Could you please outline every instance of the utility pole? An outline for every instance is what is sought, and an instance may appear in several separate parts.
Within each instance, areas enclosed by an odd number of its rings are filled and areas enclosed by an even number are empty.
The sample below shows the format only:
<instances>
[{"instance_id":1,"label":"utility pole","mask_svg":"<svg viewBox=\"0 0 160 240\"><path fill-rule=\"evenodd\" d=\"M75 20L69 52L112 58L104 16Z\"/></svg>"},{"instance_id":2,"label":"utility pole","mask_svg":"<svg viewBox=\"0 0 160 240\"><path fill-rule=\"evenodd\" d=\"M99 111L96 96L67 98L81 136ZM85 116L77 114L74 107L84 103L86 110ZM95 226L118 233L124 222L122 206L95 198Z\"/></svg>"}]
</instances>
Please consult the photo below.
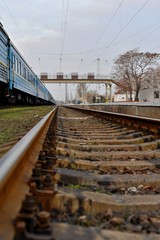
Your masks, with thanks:
<instances>
[{"instance_id":1,"label":"utility pole","mask_svg":"<svg viewBox=\"0 0 160 240\"><path fill-rule=\"evenodd\" d=\"M65 84L65 102L67 105L68 101L68 87L66 82ZM67 80L67 76L66 74L66 78Z\"/></svg>"},{"instance_id":2,"label":"utility pole","mask_svg":"<svg viewBox=\"0 0 160 240\"><path fill-rule=\"evenodd\" d=\"M101 78L100 77L100 58L97 58L97 79Z\"/></svg>"},{"instance_id":3,"label":"utility pole","mask_svg":"<svg viewBox=\"0 0 160 240\"><path fill-rule=\"evenodd\" d=\"M97 79L100 79L100 58L97 58ZM98 95L102 94L100 92L100 84L98 84ZM98 96L97 95L97 97L98 97Z\"/></svg>"}]
</instances>

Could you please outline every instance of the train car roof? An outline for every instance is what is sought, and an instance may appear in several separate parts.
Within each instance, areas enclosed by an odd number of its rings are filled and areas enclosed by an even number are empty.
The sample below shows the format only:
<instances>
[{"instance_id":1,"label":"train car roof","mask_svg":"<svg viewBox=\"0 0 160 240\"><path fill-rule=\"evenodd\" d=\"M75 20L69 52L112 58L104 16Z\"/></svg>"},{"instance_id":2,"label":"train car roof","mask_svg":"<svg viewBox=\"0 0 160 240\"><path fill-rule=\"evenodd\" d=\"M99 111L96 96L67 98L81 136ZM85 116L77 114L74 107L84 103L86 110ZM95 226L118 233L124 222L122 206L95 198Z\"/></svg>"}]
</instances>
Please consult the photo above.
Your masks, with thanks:
<instances>
[{"instance_id":1,"label":"train car roof","mask_svg":"<svg viewBox=\"0 0 160 240\"><path fill-rule=\"evenodd\" d=\"M9 41L10 41L9 35L8 34L5 30L2 23L0 21L0 27L1 31L5 34Z\"/></svg>"},{"instance_id":2,"label":"train car roof","mask_svg":"<svg viewBox=\"0 0 160 240\"><path fill-rule=\"evenodd\" d=\"M3 30L3 33L7 36L8 40L8 43L9 41L11 45L15 50L18 54L23 60L32 73L36 76L40 82L44 87L50 94L53 98L53 96L52 95L41 80L40 81L40 77L39 79L38 76L37 76L29 65L21 54L18 50L16 46L14 44L9 37L8 33L6 32L4 28L2 23L0 21L0 28L2 32ZM53 100L55 101L54 97Z\"/></svg>"},{"instance_id":3,"label":"train car roof","mask_svg":"<svg viewBox=\"0 0 160 240\"><path fill-rule=\"evenodd\" d=\"M8 38L9 41L11 45L15 50L18 54L23 60L32 73L38 78L41 83L45 86L41 80L40 80L36 74L29 65L25 59L14 44L11 40L8 34L5 30L2 23L0 21L0 28Z\"/></svg>"}]
</instances>

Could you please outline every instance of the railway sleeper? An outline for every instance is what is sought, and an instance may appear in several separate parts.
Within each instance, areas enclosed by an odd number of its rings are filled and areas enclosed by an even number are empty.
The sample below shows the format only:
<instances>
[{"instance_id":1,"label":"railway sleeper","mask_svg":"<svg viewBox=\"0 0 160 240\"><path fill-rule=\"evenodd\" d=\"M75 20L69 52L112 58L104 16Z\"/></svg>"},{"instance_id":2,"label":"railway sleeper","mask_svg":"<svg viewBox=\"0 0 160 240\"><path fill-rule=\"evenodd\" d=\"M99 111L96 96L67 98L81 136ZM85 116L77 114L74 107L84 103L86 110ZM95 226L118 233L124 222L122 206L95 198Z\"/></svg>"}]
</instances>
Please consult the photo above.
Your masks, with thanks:
<instances>
[{"instance_id":1,"label":"railway sleeper","mask_svg":"<svg viewBox=\"0 0 160 240\"><path fill-rule=\"evenodd\" d=\"M57 136L57 142L60 143L62 142L67 143L72 145L73 144L78 144L95 145L103 145L101 144L112 145L129 144L138 144L146 142L150 142L155 140L155 137L152 135L148 135L146 136L140 137L132 139L125 139L117 140L115 137L111 142L111 139L102 139L104 140L100 139L93 140L88 137L88 138L75 139L68 137L64 136L66 137Z\"/></svg>"},{"instance_id":2,"label":"railway sleeper","mask_svg":"<svg viewBox=\"0 0 160 240\"><path fill-rule=\"evenodd\" d=\"M128 144L114 145L114 141L112 145L111 144L107 145L93 145L91 146L86 144L82 142L78 144L74 144L59 142L57 143L57 147L63 148L67 148L68 147L70 149L83 151L88 152L96 151L100 152L121 151L135 151L139 150L141 151L150 150L154 150L160 148L160 140L157 140L152 142L140 144Z\"/></svg>"},{"instance_id":3,"label":"railway sleeper","mask_svg":"<svg viewBox=\"0 0 160 240\"><path fill-rule=\"evenodd\" d=\"M112 211L121 212L125 213L129 212L130 214L138 211L142 211L142 210L151 212L156 210L159 211L160 201L158 196L156 195L144 195L133 195L123 195L117 194L109 195L97 192L91 192L86 190L82 191L75 189L71 189L61 188L54 196L52 200L52 209L57 209L61 211L62 212L67 212L72 214L78 212L82 215L83 214L92 214L94 215L106 212L108 209L112 209Z\"/></svg>"},{"instance_id":4,"label":"railway sleeper","mask_svg":"<svg viewBox=\"0 0 160 240\"><path fill-rule=\"evenodd\" d=\"M129 188L133 186L136 187L143 186L143 187L147 186L156 187L160 187L160 179L159 174L153 174L149 175L145 174L135 174L137 175L131 174L124 174L126 175L118 174L114 174L110 175L105 174L101 175L91 173L83 171L76 171L71 169L67 169L59 168L61 169L57 169L57 173L55 175L55 179L63 185L69 185L71 184L81 186L93 186L102 187L109 190L113 188L111 187L118 188Z\"/></svg>"},{"instance_id":5,"label":"railway sleeper","mask_svg":"<svg viewBox=\"0 0 160 240\"><path fill-rule=\"evenodd\" d=\"M149 136L147 132L128 130L122 131L125 129L118 126L115 133L116 124L108 124L112 129L108 130L103 134L100 132L81 131L76 129L81 122L83 126L88 121L96 127L99 122L104 123L105 121L98 120L93 117L89 119L87 115L82 115L78 113L79 118L72 122L66 117L62 117L58 127L58 131L54 128L48 133L31 178L29 182L30 192L36 207L33 207L33 200L26 206L32 209L21 209L16 221L16 236L15 240L24 239L46 240L77 239L126 239L129 237L134 240L142 239L158 239L159 236L153 233L160 234L160 201L159 196L160 192L159 163L160 154L159 147L159 141L152 136ZM98 146L101 151L95 146L100 142L102 143ZM71 128L69 132L66 127ZM144 234L134 234L135 232ZM143 174L139 171L144 170ZM86 129L90 126L87 124ZM152 232L151 238L149 233ZM90 142L89 146L86 142ZM121 231L116 232L115 229ZM107 141L110 142L107 146Z\"/></svg>"},{"instance_id":6,"label":"railway sleeper","mask_svg":"<svg viewBox=\"0 0 160 240\"><path fill-rule=\"evenodd\" d=\"M103 134L101 133L95 133L93 132L89 134L88 133L86 134L82 133L84 134L75 134L69 133L71 134L67 133L68 134L64 133L57 133L58 136L63 136L61 137L65 136L74 138L72 139L77 138L82 139L88 137L86 138L95 139L110 139L114 138L119 139L126 139L135 138L139 137L144 136L144 133L140 132L136 132L136 133L131 130L131 132L129 132L115 133L112 132L112 133L103 132ZM134 133L131 133L132 132Z\"/></svg>"},{"instance_id":7,"label":"railway sleeper","mask_svg":"<svg viewBox=\"0 0 160 240\"><path fill-rule=\"evenodd\" d=\"M92 161L84 160L78 159L80 160L68 158L58 158L56 161L56 165L54 166L61 168L67 168L92 172L97 171L101 174L106 173L110 174L115 173L123 174L127 172L131 174L136 174L137 171L141 171L147 174L147 171L151 171L159 173L160 169L160 160L158 159L154 159L150 161L136 161L136 159L131 159L134 161L115 161L109 162L111 161L106 162Z\"/></svg>"},{"instance_id":8,"label":"railway sleeper","mask_svg":"<svg viewBox=\"0 0 160 240\"><path fill-rule=\"evenodd\" d=\"M108 152L109 151L103 152L97 152L93 151L88 153L89 152L76 151L71 149L58 147L57 146L56 151L57 156L61 156L73 158L88 160L93 161L102 161L121 160L131 160L135 158L138 159L138 158L141 160L149 160L154 158L158 158L160 157L160 153L159 149L155 150L145 151L126 151Z\"/></svg>"},{"instance_id":9,"label":"railway sleeper","mask_svg":"<svg viewBox=\"0 0 160 240\"><path fill-rule=\"evenodd\" d=\"M125 135L129 134L134 133L134 130L129 130L125 128L109 128L107 129L102 126L102 128L100 129L93 129L95 128L88 130L84 128L80 130L78 130L70 128L69 130L63 129L59 129L57 132L57 134L64 134L68 135L66 134L73 135L82 135L99 134L101 133L102 135L109 134L117 134L115 135L124 134Z\"/></svg>"}]
</instances>

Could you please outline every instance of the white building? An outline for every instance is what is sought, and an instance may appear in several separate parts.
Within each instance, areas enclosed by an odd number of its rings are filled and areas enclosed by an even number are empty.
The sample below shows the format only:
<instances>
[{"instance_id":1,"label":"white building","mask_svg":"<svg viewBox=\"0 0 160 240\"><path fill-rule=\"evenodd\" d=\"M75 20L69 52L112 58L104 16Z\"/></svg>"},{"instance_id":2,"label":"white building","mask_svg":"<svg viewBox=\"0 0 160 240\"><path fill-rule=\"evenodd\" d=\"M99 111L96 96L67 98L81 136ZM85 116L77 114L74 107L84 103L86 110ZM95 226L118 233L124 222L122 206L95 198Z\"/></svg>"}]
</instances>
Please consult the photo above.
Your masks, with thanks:
<instances>
[{"instance_id":1,"label":"white building","mask_svg":"<svg viewBox=\"0 0 160 240\"><path fill-rule=\"evenodd\" d=\"M123 93L115 92L114 97L114 102L126 102L130 101L130 94L128 92L124 93L126 92ZM133 102L135 98L134 94L133 93L132 96Z\"/></svg>"},{"instance_id":2,"label":"white building","mask_svg":"<svg viewBox=\"0 0 160 240\"><path fill-rule=\"evenodd\" d=\"M140 90L139 95L139 101L153 102L157 103L160 102L160 87L152 88L154 87L148 87L150 88L142 89Z\"/></svg>"}]
</instances>

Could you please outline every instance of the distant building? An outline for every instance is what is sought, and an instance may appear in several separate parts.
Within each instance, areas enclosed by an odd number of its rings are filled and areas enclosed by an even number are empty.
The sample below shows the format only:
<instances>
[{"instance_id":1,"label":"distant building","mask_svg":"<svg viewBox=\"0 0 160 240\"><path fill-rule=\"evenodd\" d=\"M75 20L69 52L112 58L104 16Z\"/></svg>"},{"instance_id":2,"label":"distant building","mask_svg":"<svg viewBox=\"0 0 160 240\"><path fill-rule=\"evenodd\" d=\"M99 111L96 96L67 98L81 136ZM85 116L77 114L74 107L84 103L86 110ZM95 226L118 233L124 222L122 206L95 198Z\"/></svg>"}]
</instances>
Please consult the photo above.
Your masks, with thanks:
<instances>
[{"instance_id":1,"label":"distant building","mask_svg":"<svg viewBox=\"0 0 160 240\"><path fill-rule=\"evenodd\" d=\"M114 98L114 102L120 102L127 101L127 94L125 93L115 93Z\"/></svg>"},{"instance_id":2,"label":"distant building","mask_svg":"<svg viewBox=\"0 0 160 240\"><path fill-rule=\"evenodd\" d=\"M160 102L160 87L154 87L150 86L150 87L143 89L140 90L139 95L139 101L156 102L154 103L159 102Z\"/></svg>"},{"instance_id":3,"label":"distant building","mask_svg":"<svg viewBox=\"0 0 160 240\"><path fill-rule=\"evenodd\" d=\"M114 102L126 102L130 101L130 96L129 92L123 92L119 90L120 91L115 92L114 97ZM135 98L134 93L132 96L133 101Z\"/></svg>"}]
</instances>

